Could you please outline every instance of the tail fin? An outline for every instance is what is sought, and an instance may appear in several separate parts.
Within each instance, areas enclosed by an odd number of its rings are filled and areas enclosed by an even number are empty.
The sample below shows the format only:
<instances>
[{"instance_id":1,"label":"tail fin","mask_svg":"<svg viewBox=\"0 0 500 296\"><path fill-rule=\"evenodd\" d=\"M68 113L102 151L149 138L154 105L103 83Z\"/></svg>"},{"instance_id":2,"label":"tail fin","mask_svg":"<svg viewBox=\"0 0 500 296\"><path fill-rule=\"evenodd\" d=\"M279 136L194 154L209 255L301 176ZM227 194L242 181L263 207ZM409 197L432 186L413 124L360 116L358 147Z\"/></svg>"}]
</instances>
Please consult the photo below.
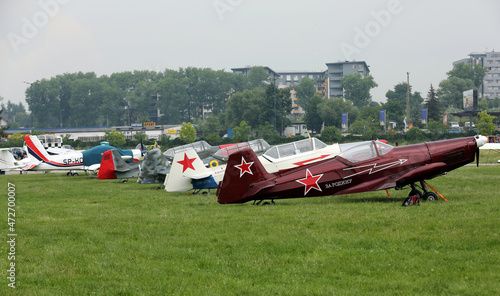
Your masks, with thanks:
<instances>
[{"instance_id":1,"label":"tail fin","mask_svg":"<svg viewBox=\"0 0 500 296\"><path fill-rule=\"evenodd\" d=\"M4 149L0 149L0 170L10 170L14 169L19 168L18 164L13 155L9 150L10 149L6 148Z\"/></svg>"},{"instance_id":2,"label":"tail fin","mask_svg":"<svg viewBox=\"0 0 500 296\"><path fill-rule=\"evenodd\" d=\"M45 161L45 162L49 161L50 156L40 141L36 136L25 136L25 141L26 145L28 148L28 154L35 159L39 161Z\"/></svg>"},{"instance_id":3,"label":"tail fin","mask_svg":"<svg viewBox=\"0 0 500 296\"><path fill-rule=\"evenodd\" d=\"M193 189L192 181L193 177L197 179L210 176L211 172L205 167L195 150L190 149L175 154L172 162L171 169L165 181L165 190L168 192L184 192Z\"/></svg>"},{"instance_id":4,"label":"tail fin","mask_svg":"<svg viewBox=\"0 0 500 296\"><path fill-rule=\"evenodd\" d=\"M147 152L144 156L144 160L142 164L139 176L137 182L141 184L164 183L167 175L170 169L170 164L166 156L162 154L161 149L156 148Z\"/></svg>"},{"instance_id":5,"label":"tail fin","mask_svg":"<svg viewBox=\"0 0 500 296\"><path fill-rule=\"evenodd\" d=\"M229 156L227 165L223 180L219 185L217 192L218 202L222 204L233 203L241 203L252 200L252 196L259 192L259 191L263 189L274 185L270 183L264 183L254 186L256 182L258 182L274 178L274 175L267 172L253 150L249 148L246 148Z\"/></svg>"},{"instance_id":6,"label":"tail fin","mask_svg":"<svg viewBox=\"0 0 500 296\"><path fill-rule=\"evenodd\" d=\"M106 151L103 154L100 167L97 176L98 179L115 179L117 178L115 172L116 171L115 166L114 158L112 154L113 149Z\"/></svg>"}]
</instances>

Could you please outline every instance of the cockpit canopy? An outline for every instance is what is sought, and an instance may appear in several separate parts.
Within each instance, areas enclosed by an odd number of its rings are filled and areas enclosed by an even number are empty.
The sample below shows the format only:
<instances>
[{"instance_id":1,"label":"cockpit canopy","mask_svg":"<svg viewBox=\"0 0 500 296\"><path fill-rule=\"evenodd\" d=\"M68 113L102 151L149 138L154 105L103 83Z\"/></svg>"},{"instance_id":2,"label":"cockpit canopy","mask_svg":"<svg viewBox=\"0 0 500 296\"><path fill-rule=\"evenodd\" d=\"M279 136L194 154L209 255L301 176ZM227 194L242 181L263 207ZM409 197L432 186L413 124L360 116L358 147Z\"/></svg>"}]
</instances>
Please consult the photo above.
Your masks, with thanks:
<instances>
[{"instance_id":1,"label":"cockpit canopy","mask_svg":"<svg viewBox=\"0 0 500 296\"><path fill-rule=\"evenodd\" d=\"M209 145L206 141L199 141L197 142L196 142L180 146L171 148L167 150L163 153L167 158L173 159L174 155L177 153L185 151L192 149L194 150L198 153L201 151L209 150L213 146Z\"/></svg>"},{"instance_id":2,"label":"cockpit canopy","mask_svg":"<svg viewBox=\"0 0 500 296\"><path fill-rule=\"evenodd\" d=\"M245 148L249 148L253 150L256 154L260 154L270 148L270 146L265 140L261 139L252 140L252 141L235 144L221 149L214 153L213 157L227 162L229 155L230 155Z\"/></svg>"},{"instance_id":3,"label":"cockpit canopy","mask_svg":"<svg viewBox=\"0 0 500 296\"><path fill-rule=\"evenodd\" d=\"M267 159L271 161L275 161L279 159L288 157L293 156L299 154L310 152L327 147L327 144L323 143L323 142L316 138L309 138L311 139L306 139L294 142L281 145L275 146L266 151L263 156L267 158Z\"/></svg>"},{"instance_id":4,"label":"cockpit canopy","mask_svg":"<svg viewBox=\"0 0 500 296\"><path fill-rule=\"evenodd\" d=\"M340 148L342 152L342 157L352 162L358 162L374 158L378 156L384 155L391 151L394 147L379 141L365 141L363 142L340 144Z\"/></svg>"}]
</instances>

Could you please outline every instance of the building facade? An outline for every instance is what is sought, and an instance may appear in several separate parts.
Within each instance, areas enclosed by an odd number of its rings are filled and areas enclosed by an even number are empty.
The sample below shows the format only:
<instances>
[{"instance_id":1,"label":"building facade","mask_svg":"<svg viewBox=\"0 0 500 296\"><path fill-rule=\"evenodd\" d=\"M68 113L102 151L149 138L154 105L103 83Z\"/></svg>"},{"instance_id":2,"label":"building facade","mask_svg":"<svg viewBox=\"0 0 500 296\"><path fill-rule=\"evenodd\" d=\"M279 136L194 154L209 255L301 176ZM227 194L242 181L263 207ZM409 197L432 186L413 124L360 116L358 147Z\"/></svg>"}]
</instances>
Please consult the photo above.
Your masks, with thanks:
<instances>
[{"instance_id":1,"label":"building facade","mask_svg":"<svg viewBox=\"0 0 500 296\"><path fill-rule=\"evenodd\" d=\"M344 62L327 63L327 70L328 82L327 91L328 89L327 97L329 98L344 97L344 93L343 89L340 84L341 78L346 75L359 74L363 77L369 76L370 74L369 66L363 61L342 61Z\"/></svg>"},{"instance_id":2,"label":"building facade","mask_svg":"<svg viewBox=\"0 0 500 296\"><path fill-rule=\"evenodd\" d=\"M479 87L479 97L486 97L490 99L493 99L500 96L500 52L495 52L494 50L490 52L476 52L470 53L468 58L462 59L454 62L453 65L454 66L459 63L463 63L467 64L476 65L478 64L487 69L487 72L483 80L483 84Z\"/></svg>"},{"instance_id":3,"label":"building facade","mask_svg":"<svg viewBox=\"0 0 500 296\"><path fill-rule=\"evenodd\" d=\"M326 98L327 80L326 71L284 71L282 72L278 72L279 77L276 81L277 88L286 88L300 83L306 77L316 82L316 91ZM296 91L292 89L291 94L292 107L291 116L292 120L293 120L305 114L305 110L298 104L298 99L296 96Z\"/></svg>"}]
</instances>

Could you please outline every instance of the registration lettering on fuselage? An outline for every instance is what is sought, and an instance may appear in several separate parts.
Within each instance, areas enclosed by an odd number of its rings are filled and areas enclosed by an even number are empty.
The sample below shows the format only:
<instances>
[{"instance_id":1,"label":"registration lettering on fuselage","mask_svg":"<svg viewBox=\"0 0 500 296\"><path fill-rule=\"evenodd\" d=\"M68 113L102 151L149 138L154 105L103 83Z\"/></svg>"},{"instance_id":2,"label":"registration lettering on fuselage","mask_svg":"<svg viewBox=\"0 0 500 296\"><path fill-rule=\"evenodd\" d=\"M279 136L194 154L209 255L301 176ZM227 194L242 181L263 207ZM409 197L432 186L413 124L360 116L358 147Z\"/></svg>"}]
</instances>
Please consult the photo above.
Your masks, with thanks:
<instances>
[{"instance_id":1,"label":"registration lettering on fuselage","mask_svg":"<svg viewBox=\"0 0 500 296\"><path fill-rule=\"evenodd\" d=\"M352 180L353 179L346 179L348 180L343 180L335 182L330 183L325 185L326 190L327 189L331 188L338 187L346 185L351 184Z\"/></svg>"}]
</instances>

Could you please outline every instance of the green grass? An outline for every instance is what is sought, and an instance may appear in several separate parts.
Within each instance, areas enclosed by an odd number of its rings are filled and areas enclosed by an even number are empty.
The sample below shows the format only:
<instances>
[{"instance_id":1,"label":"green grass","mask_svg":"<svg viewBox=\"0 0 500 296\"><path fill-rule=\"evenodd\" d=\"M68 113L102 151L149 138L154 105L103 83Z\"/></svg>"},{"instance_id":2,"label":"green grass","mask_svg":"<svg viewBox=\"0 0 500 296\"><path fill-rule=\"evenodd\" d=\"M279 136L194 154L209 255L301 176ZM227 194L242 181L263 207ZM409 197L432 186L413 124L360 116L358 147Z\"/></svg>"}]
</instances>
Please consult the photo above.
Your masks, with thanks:
<instances>
[{"instance_id":1,"label":"green grass","mask_svg":"<svg viewBox=\"0 0 500 296\"><path fill-rule=\"evenodd\" d=\"M483 149L485 150L480 150L480 155L479 160L480 158L480 163L497 163L500 158L500 150L492 149Z\"/></svg>"},{"instance_id":2,"label":"green grass","mask_svg":"<svg viewBox=\"0 0 500 296\"><path fill-rule=\"evenodd\" d=\"M383 191L352 195L277 201L276 206L218 205L215 194L201 195L174 194L155 189L156 185L125 184L93 179L86 176L70 177L60 174L0 175L0 186L4 201L1 207L4 217L1 230L7 234L7 181L16 184L16 290L7 287L8 280L3 275L0 294L15 295L443 295L500 295L500 213L499 194L500 166L467 166L430 181L431 185L450 201L422 202L420 206L400 207L409 190L399 191L390 190L390 199ZM0 265L5 274L9 263L7 259L8 245L4 242Z\"/></svg>"}]
</instances>

